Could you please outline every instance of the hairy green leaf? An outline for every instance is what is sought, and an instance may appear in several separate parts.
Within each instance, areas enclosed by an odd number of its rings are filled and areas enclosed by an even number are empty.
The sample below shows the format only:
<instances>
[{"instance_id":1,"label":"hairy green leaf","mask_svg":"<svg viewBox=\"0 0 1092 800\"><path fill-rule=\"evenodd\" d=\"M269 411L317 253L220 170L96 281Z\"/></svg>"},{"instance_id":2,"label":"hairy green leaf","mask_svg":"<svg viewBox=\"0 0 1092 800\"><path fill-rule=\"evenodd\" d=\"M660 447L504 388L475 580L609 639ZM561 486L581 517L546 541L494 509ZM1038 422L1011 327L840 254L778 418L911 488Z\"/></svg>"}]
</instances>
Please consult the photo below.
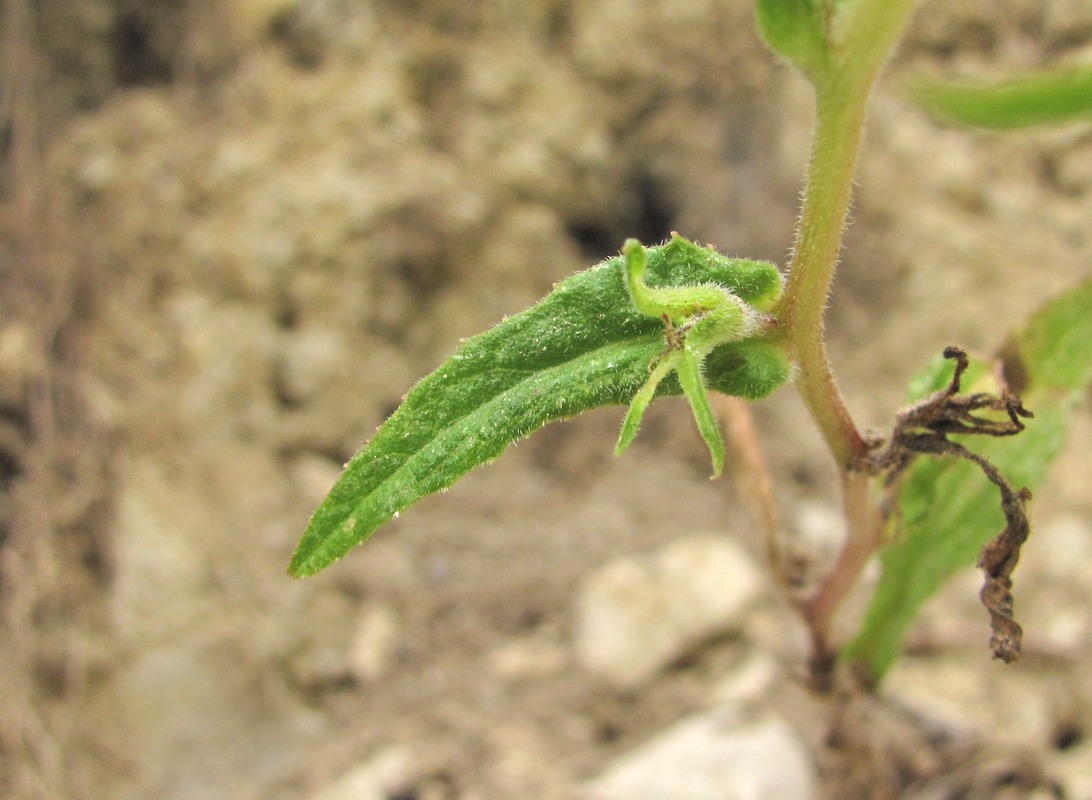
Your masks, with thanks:
<instances>
[{"instance_id":1,"label":"hairy green leaf","mask_svg":"<svg viewBox=\"0 0 1092 800\"><path fill-rule=\"evenodd\" d=\"M826 49L825 19L826 15L823 0L756 0L755 12L757 28L762 39L773 52L787 60L805 74L810 75L816 65L824 56Z\"/></svg>"},{"instance_id":2,"label":"hairy green leaf","mask_svg":"<svg viewBox=\"0 0 1092 800\"><path fill-rule=\"evenodd\" d=\"M423 497L447 487L472 468L495 459L510 444L547 423L602 405L628 403L648 377L648 365L665 350L664 323L634 309L624 285L620 258L612 258L561 283L538 304L464 343L453 356L411 390L403 403L347 465L345 471L314 514L288 569L295 577L314 574L342 556L381 525ZM648 281L655 286L677 286L710 283L721 285L746 302L765 303L780 290L780 276L772 264L724 257L676 236L668 244L648 250ZM776 346L757 337L720 346L705 361L705 379L709 388L754 400L785 384L789 372L786 358ZM673 375L661 383L656 395L680 394L679 382Z\"/></svg>"},{"instance_id":3,"label":"hairy green leaf","mask_svg":"<svg viewBox=\"0 0 1092 800\"><path fill-rule=\"evenodd\" d=\"M1005 521L999 506L998 491L975 464L948 458L919 458L909 469L899 497L898 539L884 549L880 556L882 575L857 635L843 655L858 664L871 679L878 682L898 657L905 634L923 603L953 574L974 564L982 547L1004 527ZM1047 304L1006 346L1004 357L1006 373L1015 375L1025 405L1036 413L1023 432L1011 438L952 437L990 461L1014 487L1036 487L1063 446L1069 413L1092 377L1092 279ZM951 370L940 361L912 385L913 400L945 386ZM984 364L974 364L965 377L968 386L975 380L990 380Z\"/></svg>"},{"instance_id":4,"label":"hairy green leaf","mask_svg":"<svg viewBox=\"0 0 1092 800\"><path fill-rule=\"evenodd\" d=\"M975 85L921 81L911 89L916 102L933 115L959 124L988 129L1014 129L1092 117L1092 67L1036 74L992 85Z\"/></svg>"}]
</instances>

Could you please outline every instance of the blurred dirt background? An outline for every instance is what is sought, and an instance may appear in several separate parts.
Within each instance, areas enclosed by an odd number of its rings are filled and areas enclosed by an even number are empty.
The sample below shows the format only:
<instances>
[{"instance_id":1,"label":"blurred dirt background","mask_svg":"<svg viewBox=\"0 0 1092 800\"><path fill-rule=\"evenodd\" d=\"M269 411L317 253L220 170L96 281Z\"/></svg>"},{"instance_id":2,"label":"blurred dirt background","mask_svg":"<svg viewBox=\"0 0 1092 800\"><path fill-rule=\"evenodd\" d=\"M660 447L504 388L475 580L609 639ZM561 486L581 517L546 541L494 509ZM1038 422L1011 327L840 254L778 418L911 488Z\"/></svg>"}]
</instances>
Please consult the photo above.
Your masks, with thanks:
<instances>
[{"instance_id":1,"label":"blurred dirt background","mask_svg":"<svg viewBox=\"0 0 1092 800\"><path fill-rule=\"evenodd\" d=\"M651 674L630 682L591 668L575 642L585 589L604 565L693 536L731 537L757 566L760 543L729 481L707 482L708 461L682 401L656 404L634 448L617 462L610 456L621 408L549 427L443 495L428 499L320 577L295 583L283 571L297 536L345 461L414 383L466 337L535 301L562 277L614 253L628 235L653 243L675 230L733 255L786 260L812 112L804 84L762 50L745 0L174 0L2 0L0 133L0 796L18 798L406 800L617 797L602 777L678 722L731 702L772 715L807 751L798 797L1092 797L1090 420L1082 409L1070 448L1033 506L1037 529L1017 576L1018 612L1028 630L1025 660L1010 669L989 661L976 574L957 581L929 606L876 707L853 710L869 737L892 707L906 719L931 719L883 775L831 758L833 703L808 696L798 680L803 634L772 589L757 581L743 608L685 643ZM898 92L899 79L922 73L977 77L1092 57L1092 5L1082 0L925 1L876 101L864 144L856 209L829 317L832 358L851 407L864 425L883 427L901 402L906 379L949 343L988 353L1040 302L1092 270L1092 134L1085 125L1000 137L949 130L919 115ZM829 460L789 388L756 407L789 534L822 556L836 543L838 524ZM682 787L645 797L717 798ZM931 746L959 739L959 760Z\"/></svg>"}]
</instances>

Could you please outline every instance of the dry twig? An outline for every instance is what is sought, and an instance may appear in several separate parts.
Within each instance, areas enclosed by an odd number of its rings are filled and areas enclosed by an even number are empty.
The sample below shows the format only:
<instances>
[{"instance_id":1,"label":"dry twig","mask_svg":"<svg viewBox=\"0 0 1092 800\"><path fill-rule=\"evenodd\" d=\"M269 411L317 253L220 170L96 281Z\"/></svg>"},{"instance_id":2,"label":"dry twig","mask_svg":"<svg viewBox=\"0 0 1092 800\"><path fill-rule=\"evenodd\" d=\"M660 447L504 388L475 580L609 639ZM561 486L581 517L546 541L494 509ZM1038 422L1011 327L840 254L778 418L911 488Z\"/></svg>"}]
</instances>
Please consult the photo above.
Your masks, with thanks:
<instances>
[{"instance_id":1,"label":"dry twig","mask_svg":"<svg viewBox=\"0 0 1092 800\"><path fill-rule=\"evenodd\" d=\"M880 442L865 461L865 468L874 474L886 473L886 484L890 489L918 455L927 455L952 457L972 461L1001 492L1001 507L1006 519L1005 528L982 550L978 564L987 578L979 596L991 619L991 647L994 657L1010 663L1018 658L1023 631L1014 619L1011 575L1018 561L1020 549L1031 531L1024 506L1032 495L1026 487L1016 491L988 460L949 438L949 434L1001 436L1016 435L1025 429L1023 420L1034 415L1023 406L1019 397L1005 389L998 394L989 393L959 394L961 381L969 363L966 353L957 347L947 347L943 355L956 362L954 374L948 386L898 414L891 437L886 443ZM1005 413L1003 419L980 415L989 411Z\"/></svg>"}]
</instances>

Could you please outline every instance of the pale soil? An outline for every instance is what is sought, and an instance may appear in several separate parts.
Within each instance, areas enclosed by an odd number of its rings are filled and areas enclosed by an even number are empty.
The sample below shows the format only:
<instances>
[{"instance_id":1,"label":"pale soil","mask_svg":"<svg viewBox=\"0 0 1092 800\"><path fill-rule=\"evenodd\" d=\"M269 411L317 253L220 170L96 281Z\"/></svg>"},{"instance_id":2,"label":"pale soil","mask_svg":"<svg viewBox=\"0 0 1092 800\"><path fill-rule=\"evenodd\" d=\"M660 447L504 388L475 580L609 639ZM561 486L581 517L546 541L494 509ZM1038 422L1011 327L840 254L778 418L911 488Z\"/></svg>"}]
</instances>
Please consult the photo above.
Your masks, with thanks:
<instances>
[{"instance_id":1,"label":"pale soil","mask_svg":"<svg viewBox=\"0 0 1092 800\"><path fill-rule=\"evenodd\" d=\"M849 712L844 743L823 743L834 710L798 686L802 632L772 594L740 635L711 642L637 692L616 693L572 663L573 595L583 576L612 557L662 544L683 532L724 532L760 546L731 484L707 482L707 459L682 403L657 403L631 453L611 458L620 408L549 427L445 494L427 499L321 577L294 583L283 572L295 540L343 462L413 384L466 337L536 300L557 280L614 252L628 235L655 242L674 229L729 253L785 261L807 142L810 102L804 86L761 50L745 1L346 2L284 2L210 13L195 1L187 19L127 17L111 4L77 3L43 27L69 36L45 39L63 112L49 110L48 167L37 175L49 214L22 214L10 195L4 218L2 562L5 644L0 652L0 794L17 798L307 798L353 765L389 752L409 754L404 798L570 798L611 759L708 701L712 688L755 651L773 653L783 671L772 701L817 749L827 797L856 797L938 773L934 797L1024 797L1043 771L1064 782L1092 765L1092 687L1085 672L1092 645L1087 561L1091 513L1088 410L1080 411L1074 442L1033 508L1042 530L1016 576L1029 653L1017 668L989 662L975 575L955 582L930 608L887 688L888 705L861 700ZM876 103L862 156L857 205L828 322L835 370L861 425L883 428L901 401L906 379L949 343L990 353L1007 328L1092 267L1092 137L1084 126L997 138L941 128L900 99L896 80L914 73L991 74L1088 54L1092 14L1082 3L965 3L927 2ZM756 407L788 531L806 530L805 511L834 507L833 470L789 388ZM101 66L117 54L102 26L121 17L148 33L130 73ZM965 733L970 751L944 746L901 703Z\"/></svg>"}]
</instances>

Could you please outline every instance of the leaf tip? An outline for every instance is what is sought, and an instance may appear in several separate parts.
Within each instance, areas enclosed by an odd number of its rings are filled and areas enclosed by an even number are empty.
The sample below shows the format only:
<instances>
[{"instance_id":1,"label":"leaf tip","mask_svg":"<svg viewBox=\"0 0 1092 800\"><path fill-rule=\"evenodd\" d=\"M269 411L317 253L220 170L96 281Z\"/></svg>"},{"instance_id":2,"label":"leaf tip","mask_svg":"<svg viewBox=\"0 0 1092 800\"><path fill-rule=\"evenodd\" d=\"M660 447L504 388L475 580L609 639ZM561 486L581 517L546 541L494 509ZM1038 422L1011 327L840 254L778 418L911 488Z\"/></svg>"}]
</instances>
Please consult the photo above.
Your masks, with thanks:
<instances>
[{"instance_id":1,"label":"leaf tip","mask_svg":"<svg viewBox=\"0 0 1092 800\"><path fill-rule=\"evenodd\" d=\"M312 576L316 574L320 571L321 567L316 568L312 559L308 558L297 548L289 563L286 571L289 576L295 579L299 579Z\"/></svg>"},{"instance_id":2,"label":"leaf tip","mask_svg":"<svg viewBox=\"0 0 1092 800\"><path fill-rule=\"evenodd\" d=\"M623 423L614 451L614 456L619 457L626 451L635 439L639 427L641 412L634 412L632 406Z\"/></svg>"},{"instance_id":3,"label":"leaf tip","mask_svg":"<svg viewBox=\"0 0 1092 800\"><path fill-rule=\"evenodd\" d=\"M720 477L723 471L723 456L719 459L714 457L713 462L713 471L710 476L710 480L714 480Z\"/></svg>"}]
</instances>

